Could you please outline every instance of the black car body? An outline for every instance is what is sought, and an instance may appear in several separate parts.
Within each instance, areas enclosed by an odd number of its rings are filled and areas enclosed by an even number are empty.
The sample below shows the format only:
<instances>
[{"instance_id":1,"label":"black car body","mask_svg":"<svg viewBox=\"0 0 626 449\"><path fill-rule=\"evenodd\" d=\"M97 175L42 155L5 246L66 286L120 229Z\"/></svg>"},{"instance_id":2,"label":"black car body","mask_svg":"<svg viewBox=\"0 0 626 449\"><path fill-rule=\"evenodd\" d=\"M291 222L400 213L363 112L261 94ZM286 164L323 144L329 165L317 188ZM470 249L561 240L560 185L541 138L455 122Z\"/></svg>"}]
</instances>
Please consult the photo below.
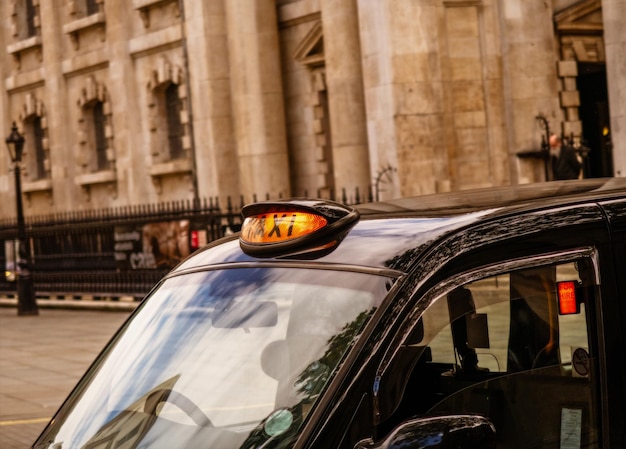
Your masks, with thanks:
<instances>
[{"instance_id":1,"label":"black car body","mask_svg":"<svg viewBox=\"0 0 626 449\"><path fill-rule=\"evenodd\" d=\"M110 342L34 445L35 449L108 448L491 448L625 448L626 436L626 179L557 182L436 195L348 207L321 200L293 200L253 204L244 209L246 219L241 233L209 245L180 264L152 292ZM300 213L308 217L304 228L298 231Z\"/></svg>"}]
</instances>

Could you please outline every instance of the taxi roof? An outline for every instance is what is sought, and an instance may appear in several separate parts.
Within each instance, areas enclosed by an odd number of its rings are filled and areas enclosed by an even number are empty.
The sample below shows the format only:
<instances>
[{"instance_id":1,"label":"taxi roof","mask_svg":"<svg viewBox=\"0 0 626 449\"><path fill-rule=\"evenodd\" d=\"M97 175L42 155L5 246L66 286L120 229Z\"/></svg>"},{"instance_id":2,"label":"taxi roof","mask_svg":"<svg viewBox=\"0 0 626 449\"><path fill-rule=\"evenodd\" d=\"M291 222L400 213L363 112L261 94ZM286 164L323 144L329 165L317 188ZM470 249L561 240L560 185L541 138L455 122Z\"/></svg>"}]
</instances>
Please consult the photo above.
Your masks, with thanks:
<instances>
[{"instance_id":1,"label":"taxi roof","mask_svg":"<svg viewBox=\"0 0 626 449\"><path fill-rule=\"evenodd\" d=\"M332 252L314 259L316 264L351 265L384 268L406 268L392 262L410 252L413 259L423 248L446 235L477 223L513 215L571 204L594 202L603 199L626 197L626 178L612 178L569 181L562 181L479 189L429 195L363 204L353 207L360 213L360 219ZM199 251L175 268L174 272L227 264L270 262L296 263L312 259L305 254L283 258L257 258L243 253L236 235L216 241Z\"/></svg>"},{"instance_id":2,"label":"taxi roof","mask_svg":"<svg viewBox=\"0 0 626 449\"><path fill-rule=\"evenodd\" d=\"M581 201L592 200L612 193L622 196L626 194L626 178L603 178L568 181L558 181L485 188L445 193L432 194L426 195L365 204L355 206L362 216L373 215L380 217L417 216L440 216L455 215L493 208L512 210L540 206L546 206L571 201Z\"/></svg>"}]
</instances>

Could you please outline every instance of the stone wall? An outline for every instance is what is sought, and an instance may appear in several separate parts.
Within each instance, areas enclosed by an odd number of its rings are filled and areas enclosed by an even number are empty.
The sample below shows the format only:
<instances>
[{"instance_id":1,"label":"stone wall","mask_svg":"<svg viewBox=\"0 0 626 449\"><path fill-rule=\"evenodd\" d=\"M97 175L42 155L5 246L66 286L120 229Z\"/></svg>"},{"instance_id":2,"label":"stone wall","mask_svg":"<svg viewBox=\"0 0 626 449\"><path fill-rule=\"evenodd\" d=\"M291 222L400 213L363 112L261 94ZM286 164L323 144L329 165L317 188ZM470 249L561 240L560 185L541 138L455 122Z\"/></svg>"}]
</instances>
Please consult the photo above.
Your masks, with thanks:
<instances>
[{"instance_id":1,"label":"stone wall","mask_svg":"<svg viewBox=\"0 0 626 449\"><path fill-rule=\"evenodd\" d=\"M602 0L604 24L605 48L606 53L608 86L610 102L612 143L613 147L613 158L615 176L626 176L626 34L624 30L623 18L626 17L626 3L622 0Z\"/></svg>"},{"instance_id":2,"label":"stone wall","mask_svg":"<svg viewBox=\"0 0 626 449\"><path fill-rule=\"evenodd\" d=\"M616 173L625 173L625 34L616 18L624 14L622 0L551 1L535 0L256 0L251 8L249 0L100 0L98 12L87 16L80 0L35 0L34 36L24 35L21 0L1 1L0 70L5 85L0 94L0 132L8 135L13 120L27 136L23 181L26 215L208 197L307 196L374 191L381 198L539 181L547 177L542 158L518 156L540 150L543 131L536 116L546 117L553 131L581 136L575 64L590 58L606 66L611 102L611 125ZM0 158L0 216L13 217L14 188L7 158ZM40 122L41 148L34 148L36 118ZM164 95L169 85L176 89L167 101ZM576 30L586 30L585 38L576 38ZM172 141L180 151L172 157Z\"/></svg>"}]
</instances>

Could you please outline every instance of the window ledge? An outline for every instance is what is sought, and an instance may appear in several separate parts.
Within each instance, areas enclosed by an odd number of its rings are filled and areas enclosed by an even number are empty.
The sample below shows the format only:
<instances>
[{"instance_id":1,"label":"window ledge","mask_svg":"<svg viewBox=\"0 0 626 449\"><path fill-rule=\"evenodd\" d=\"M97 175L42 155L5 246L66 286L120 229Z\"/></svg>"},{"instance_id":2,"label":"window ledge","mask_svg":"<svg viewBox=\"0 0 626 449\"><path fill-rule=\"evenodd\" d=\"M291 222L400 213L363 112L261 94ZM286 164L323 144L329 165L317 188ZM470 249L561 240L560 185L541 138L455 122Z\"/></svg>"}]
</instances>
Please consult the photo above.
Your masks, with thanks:
<instances>
[{"instance_id":1,"label":"window ledge","mask_svg":"<svg viewBox=\"0 0 626 449\"><path fill-rule=\"evenodd\" d=\"M22 52L26 50L42 46L42 36L32 36L32 37L25 39L9 45L7 45L6 49L9 54L14 54Z\"/></svg>"},{"instance_id":2,"label":"window ledge","mask_svg":"<svg viewBox=\"0 0 626 449\"><path fill-rule=\"evenodd\" d=\"M134 9L138 11L145 28L150 28L150 9L158 7L162 5L173 3L177 9L174 15L179 16L180 14L178 7L178 2L174 0L133 0L132 4Z\"/></svg>"},{"instance_id":3,"label":"window ledge","mask_svg":"<svg viewBox=\"0 0 626 449\"><path fill-rule=\"evenodd\" d=\"M175 0L133 0L133 8L137 10L143 9L147 8L174 1Z\"/></svg>"},{"instance_id":4,"label":"window ledge","mask_svg":"<svg viewBox=\"0 0 626 449\"><path fill-rule=\"evenodd\" d=\"M42 179L28 182L23 182L22 189L24 193L29 193L47 191L52 191L52 183L50 179Z\"/></svg>"},{"instance_id":5,"label":"window ledge","mask_svg":"<svg viewBox=\"0 0 626 449\"><path fill-rule=\"evenodd\" d=\"M106 22L104 12L98 12L98 13L90 15L86 17L79 19L73 21L64 25L63 28L63 33L68 34L76 33L82 30L95 26L102 25Z\"/></svg>"},{"instance_id":6,"label":"window ledge","mask_svg":"<svg viewBox=\"0 0 626 449\"><path fill-rule=\"evenodd\" d=\"M110 170L106 171L102 171L80 175L75 178L78 185L85 186L93 185L95 184L112 183L117 181L117 176L115 171Z\"/></svg>"},{"instance_id":7,"label":"window ledge","mask_svg":"<svg viewBox=\"0 0 626 449\"><path fill-rule=\"evenodd\" d=\"M185 159L181 159L153 165L150 169L150 175L154 177L158 177L166 175L172 175L182 173L190 173L192 170L191 162Z\"/></svg>"}]
</instances>

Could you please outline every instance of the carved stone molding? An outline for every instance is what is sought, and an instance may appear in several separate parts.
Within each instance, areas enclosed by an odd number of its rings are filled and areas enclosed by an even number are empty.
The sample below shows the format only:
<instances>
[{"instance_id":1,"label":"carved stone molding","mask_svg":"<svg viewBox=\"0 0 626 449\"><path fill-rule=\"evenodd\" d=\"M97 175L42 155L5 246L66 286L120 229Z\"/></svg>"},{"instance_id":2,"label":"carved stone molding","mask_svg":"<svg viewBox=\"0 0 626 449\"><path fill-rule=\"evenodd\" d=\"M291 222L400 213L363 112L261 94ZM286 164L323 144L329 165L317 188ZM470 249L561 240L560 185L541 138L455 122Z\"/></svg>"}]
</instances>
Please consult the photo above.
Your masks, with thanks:
<instances>
[{"instance_id":1,"label":"carved stone molding","mask_svg":"<svg viewBox=\"0 0 626 449\"><path fill-rule=\"evenodd\" d=\"M320 194L325 195L332 190L333 181L332 156L330 156L328 114L326 77L325 68L324 39L321 19L316 21L297 47L293 55L295 59L308 68L310 72L311 94L309 101L309 106L312 110L313 118L312 122L314 138L317 183L320 187Z\"/></svg>"},{"instance_id":2,"label":"carved stone molding","mask_svg":"<svg viewBox=\"0 0 626 449\"><path fill-rule=\"evenodd\" d=\"M80 44L80 33L92 28L99 28L101 34L100 38L103 43L106 39L106 20L103 12L98 12L98 13L74 20L68 23L63 26L63 32L69 35L71 41L74 49L78 51Z\"/></svg>"},{"instance_id":3,"label":"carved stone molding","mask_svg":"<svg viewBox=\"0 0 626 449\"><path fill-rule=\"evenodd\" d=\"M21 55L28 51L32 51L36 52L36 55L39 62L43 61L42 47L43 43L41 36L36 35L23 40L18 41L12 44L7 45L6 52L12 56L14 65L16 70L21 70Z\"/></svg>"},{"instance_id":4,"label":"carved stone molding","mask_svg":"<svg viewBox=\"0 0 626 449\"><path fill-rule=\"evenodd\" d=\"M317 21L312 27L307 34L301 41L294 53L293 58L311 69L325 64L324 56L322 21Z\"/></svg>"},{"instance_id":5,"label":"carved stone molding","mask_svg":"<svg viewBox=\"0 0 626 449\"><path fill-rule=\"evenodd\" d=\"M569 7L559 12L554 15L555 28L558 36L561 56L561 60L575 60L581 62L605 62L603 35L602 9L601 0L585 0Z\"/></svg>"},{"instance_id":6,"label":"carved stone molding","mask_svg":"<svg viewBox=\"0 0 626 449\"><path fill-rule=\"evenodd\" d=\"M173 17L180 17L180 12L179 5L177 0L133 0L133 8L138 11L143 24L146 29L150 27L150 13L151 9L164 6L162 5L170 5L172 12Z\"/></svg>"}]
</instances>

